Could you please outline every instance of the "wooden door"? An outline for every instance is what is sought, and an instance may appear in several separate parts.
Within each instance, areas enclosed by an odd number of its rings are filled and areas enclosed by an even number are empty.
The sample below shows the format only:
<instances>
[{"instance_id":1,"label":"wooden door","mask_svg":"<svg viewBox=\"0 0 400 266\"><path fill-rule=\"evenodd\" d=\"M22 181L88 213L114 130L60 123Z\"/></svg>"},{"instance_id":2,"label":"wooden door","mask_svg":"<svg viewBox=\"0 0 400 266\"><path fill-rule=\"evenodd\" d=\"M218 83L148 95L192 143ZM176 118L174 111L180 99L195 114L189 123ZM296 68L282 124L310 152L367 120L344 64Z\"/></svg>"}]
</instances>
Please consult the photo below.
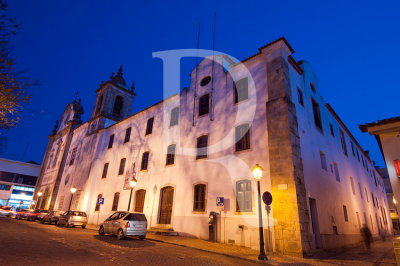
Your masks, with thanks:
<instances>
[{"instance_id":1,"label":"wooden door","mask_svg":"<svg viewBox=\"0 0 400 266\"><path fill-rule=\"evenodd\" d=\"M166 187L161 190L161 200L160 211L159 224L171 224L172 209L173 205L174 188L172 187Z\"/></svg>"},{"instance_id":2,"label":"wooden door","mask_svg":"<svg viewBox=\"0 0 400 266\"><path fill-rule=\"evenodd\" d=\"M142 189L135 192L135 207L134 211L136 212L143 213L145 198L146 191Z\"/></svg>"}]
</instances>

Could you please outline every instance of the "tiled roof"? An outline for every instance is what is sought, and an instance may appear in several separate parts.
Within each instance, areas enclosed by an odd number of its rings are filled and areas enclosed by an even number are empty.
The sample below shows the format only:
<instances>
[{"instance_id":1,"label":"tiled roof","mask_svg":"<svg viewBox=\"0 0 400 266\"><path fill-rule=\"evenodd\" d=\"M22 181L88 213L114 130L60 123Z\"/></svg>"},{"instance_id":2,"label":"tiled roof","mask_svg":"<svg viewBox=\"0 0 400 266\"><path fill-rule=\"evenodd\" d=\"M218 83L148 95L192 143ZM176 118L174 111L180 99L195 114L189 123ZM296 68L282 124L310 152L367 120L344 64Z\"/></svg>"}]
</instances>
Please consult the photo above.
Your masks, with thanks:
<instances>
[{"instance_id":1,"label":"tiled roof","mask_svg":"<svg viewBox=\"0 0 400 266\"><path fill-rule=\"evenodd\" d=\"M367 128L369 127L381 125L393 123L398 122L400 122L400 116L396 117L394 117L381 120L379 120L376 122L367 123L362 125L359 125L360 130L363 132L367 132Z\"/></svg>"}]
</instances>

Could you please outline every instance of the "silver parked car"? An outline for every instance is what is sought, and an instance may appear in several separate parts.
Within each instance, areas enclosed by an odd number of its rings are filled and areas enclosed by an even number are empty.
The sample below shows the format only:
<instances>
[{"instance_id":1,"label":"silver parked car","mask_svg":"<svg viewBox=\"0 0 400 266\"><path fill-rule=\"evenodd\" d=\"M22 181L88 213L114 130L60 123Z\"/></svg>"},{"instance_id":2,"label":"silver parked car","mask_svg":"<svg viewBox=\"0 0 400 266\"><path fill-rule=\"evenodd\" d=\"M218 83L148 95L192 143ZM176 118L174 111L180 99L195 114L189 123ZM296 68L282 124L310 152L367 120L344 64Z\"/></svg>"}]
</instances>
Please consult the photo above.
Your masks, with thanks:
<instances>
[{"instance_id":1,"label":"silver parked car","mask_svg":"<svg viewBox=\"0 0 400 266\"><path fill-rule=\"evenodd\" d=\"M68 211L63 214L59 216L56 226L64 225L67 227L73 226L71 227L80 226L81 226L83 230L86 226L87 222L87 217L85 212L79 211Z\"/></svg>"},{"instance_id":2,"label":"silver parked car","mask_svg":"<svg viewBox=\"0 0 400 266\"><path fill-rule=\"evenodd\" d=\"M100 225L99 230L99 235L109 234L116 235L118 239L123 239L127 236L138 236L141 240L145 239L147 232L147 220L144 214L140 213L134 213L123 211L117 212L113 214Z\"/></svg>"}]
</instances>

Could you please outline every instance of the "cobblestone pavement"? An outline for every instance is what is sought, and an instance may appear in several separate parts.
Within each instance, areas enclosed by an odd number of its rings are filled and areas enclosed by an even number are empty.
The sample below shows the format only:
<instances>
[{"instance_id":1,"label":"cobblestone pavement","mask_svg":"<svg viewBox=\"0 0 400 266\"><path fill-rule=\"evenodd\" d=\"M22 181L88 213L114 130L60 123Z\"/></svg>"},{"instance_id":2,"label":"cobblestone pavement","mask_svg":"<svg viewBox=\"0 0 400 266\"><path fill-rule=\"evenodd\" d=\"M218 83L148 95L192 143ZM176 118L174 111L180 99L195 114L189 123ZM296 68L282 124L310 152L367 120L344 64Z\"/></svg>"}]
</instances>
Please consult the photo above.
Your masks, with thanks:
<instances>
[{"instance_id":1,"label":"cobblestone pavement","mask_svg":"<svg viewBox=\"0 0 400 266\"><path fill-rule=\"evenodd\" d=\"M121 241L111 236L99 236L91 230L76 228L68 228L45 225L35 222L22 221L0 217L0 265L102 265L106 264L119 265L126 264L143 265L250 265L254 263L238 259L185 247L178 246L160 242L131 238Z\"/></svg>"},{"instance_id":2,"label":"cobblestone pavement","mask_svg":"<svg viewBox=\"0 0 400 266\"><path fill-rule=\"evenodd\" d=\"M317 253L311 258L295 258L287 256L281 256L273 255L272 261L268 261L268 264L279 265L397 265L391 240L387 238L387 241L377 241L373 242L369 250L363 245L354 245L343 248L326 251L321 251ZM223 254L227 256L241 258L245 260L257 262L258 252L249 248L228 244L215 243L193 238L174 236L168 236L148 234L148 238L154 241L160 241L179 246L191 247L197 250L202 250L214 253ZM93 225L89 225L89 228L96 231L98 227Z\"/></svg>"},{"instance_id":3,"label":"cobblestone pavement","mask_svg":"<svg viewBox=\"0 0 400 266\"><path fill-rule=\"evenodd\" d=\"M148 239L143 241L133 238L121 241L111 236L98 236L96 231L97 227L88 225L88 229L56 227L33 222L19 221L0 217L0 265L20 265L24 264L33 265L52 265L56 264L63 265L93 265L116 264L155 265L248 265L261 264L257 260L258 252L248 248L227 244L213 243L206 241L192 238L176 236L167 236L148 234ZM386 242L376 241L372 244L371 249L367 250L363 245L355 245L345 248L319 252L311 258L297 258L273 255L273 261L268 261L268 264L281 265L397 265L392 246L392 241L388 240Z\"/></svg>"}]
</instances>

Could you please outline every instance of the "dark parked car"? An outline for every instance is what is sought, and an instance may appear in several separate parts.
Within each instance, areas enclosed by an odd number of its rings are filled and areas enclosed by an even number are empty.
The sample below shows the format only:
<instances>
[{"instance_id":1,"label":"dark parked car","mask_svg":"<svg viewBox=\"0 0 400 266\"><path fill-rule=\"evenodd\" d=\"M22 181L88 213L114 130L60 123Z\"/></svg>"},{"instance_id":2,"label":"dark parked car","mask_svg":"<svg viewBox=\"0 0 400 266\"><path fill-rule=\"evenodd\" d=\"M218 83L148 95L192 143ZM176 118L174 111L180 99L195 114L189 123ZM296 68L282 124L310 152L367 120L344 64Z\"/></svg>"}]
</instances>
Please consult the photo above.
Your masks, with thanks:
<instances>
[{"instance_id":1,"label":"dark parked car","mask_svg":"<svg viewBox=\"0 0 400 266\"><path fill-rule=\"evenodd\" d=\"M58 226L62 225L66 225L64 226L68 227L72 226L73 227L77 226L81 226L83 230L86 226L87 222L87 217L85 212L79 211L68 211L61 215L60 215L56 225Z\"/></svg>"},{"instance_id":2,"label":"dark parked car","mask_svg":"<svg viewBox=\"0 0 400 266\"><path fill-rule=\"evenodd\" d=\"M53 224L51 223L57 224L59 217L63 212L59 211L51 211L42 217L41 223L46 223Z\"/></svg>"},{"instance_id":3,"label":"dark parked car","mask_svg":"<svg viewBox=\"0 0 400 266\"><path fill-rule=\"evenodd\" d=\"M17 209L16 215L16 219L20 220L22 219L26 219L28 214L29 213L34 211L31 209Z\"/></svg>"},{"instance_id":4,"label":"dark parked car","mask_svg":"<svg viewBox=\"0 0 400 266\"><path fill-rule=\"evenodd\" d=\"M39 212L36 217L36 221L37 220L41 221L43 217L49 213L49 210L39 210Z\"/></svg>"},{"instance_id":5,"label":"dark parked car","mask_svg":"<svg viewBox=\"0 0 400 266\"><path fill-rule=\"evenodd\" d=\"M43 210L37 209L27 213L26 217L27 221L35 221L37 219L38 215L42 214L40 213L45 213L49 211L45 210Z\"/></svg>"}]
</instances>

